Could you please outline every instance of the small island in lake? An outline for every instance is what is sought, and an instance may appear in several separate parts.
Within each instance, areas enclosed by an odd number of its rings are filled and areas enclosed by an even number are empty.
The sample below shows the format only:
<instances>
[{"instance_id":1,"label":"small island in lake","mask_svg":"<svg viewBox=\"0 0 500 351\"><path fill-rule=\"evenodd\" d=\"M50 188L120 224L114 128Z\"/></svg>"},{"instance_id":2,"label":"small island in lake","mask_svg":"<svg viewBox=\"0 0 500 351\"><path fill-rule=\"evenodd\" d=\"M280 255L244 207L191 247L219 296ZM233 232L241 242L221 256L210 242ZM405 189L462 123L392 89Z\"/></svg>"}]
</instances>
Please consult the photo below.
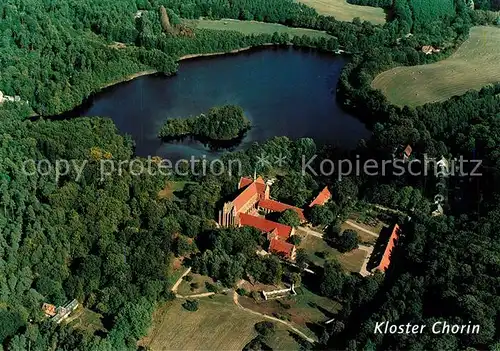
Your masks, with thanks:
<instances>
[{"instance_id":1,"label":"small island in lake","mask_svg":"<svg viewBox=\"0 0 500 351\"><path fill-rule=\"evenodd\" d=\"M197 116L186 118L174 118L168 119L162 127L158 134L160 138L166 140L188 136L192 136L215 141L228 141L239 138L251 127L250 121L245 117L243 109L239 106L234 105L214 106L205 114L201 114Z\"/></svg>"}]
</instances>

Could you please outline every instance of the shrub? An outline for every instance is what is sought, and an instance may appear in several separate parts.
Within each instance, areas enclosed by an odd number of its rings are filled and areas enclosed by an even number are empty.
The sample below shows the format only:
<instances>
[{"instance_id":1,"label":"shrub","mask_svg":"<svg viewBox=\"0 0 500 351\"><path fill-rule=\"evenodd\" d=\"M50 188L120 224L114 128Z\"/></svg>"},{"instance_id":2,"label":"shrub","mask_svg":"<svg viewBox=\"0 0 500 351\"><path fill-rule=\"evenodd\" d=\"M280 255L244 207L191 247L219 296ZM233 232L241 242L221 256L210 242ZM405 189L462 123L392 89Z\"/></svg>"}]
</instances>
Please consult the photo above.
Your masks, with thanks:
<instances>
[{"instance_id":1,"label":"shrub","mask_svg":"<svg viewBox=\"0 0 500 351\"><path fill-rule=\"evenodd\" d=\"M281 307L285 309L290 309L291 307L291 305L287 303L280 301L279 302Z\"/></svg>"},{"instance_id":2,"label":"shrub","mask_svg":"<svg viewBox=\"0 0 500 351\"><path fill-rule=\"evenodd\" d=\"M173 301L176 297L174 292L170 291L167 291L162 294L162 299L165 301Z\"/></svg>"},{"instance_id":3,"label":"shrub","mask_svg":"<svg viewBox=\"0 0 500 351\"><path fill-rule=\"evenodd\" d=\"M197 300L188 300L181 305L187 310L193 312L198 310L199 308L199 304Z\"/></svg>"},{"instance_id":4,"label":"shrub","mask_svg":"<svg viewBox=\"0 0 500 351\"><path fill-rule=\"evenodd\" d=\"M194 282L190 284L191 289L194 290L200 288L200 284L196 282Z\"/></svg>"},{"instance_id":5,"label":"shrub","mask_svg":"<svg viewBox=\"0 0 500 351\"><path fill-rule=\"evenodd\" d=\"M239 294L238 295L242 296L246 296L248 295L248 291L243 288L239 288L235 291Z\"/></svg>"},{"instance_id":6,"label":"shrub","mask_svg":"<svg viewBox=\"0 0 500 351\"><path fill-rule=\"evenodd\" d=\"M286 321L290 321L290 314L286 313L273 313L274 316L279 319Z\"/></svg>"},{"instance_id":7,"label":"shrub","mask_svg":"<svg viewBox=\"0 0 500 351\"><path fill-rule=\"evenodd\" d=\"M292 235L294 236L291 236L289 240L290 242L291 243L296 246L300 245L301 241L301 237L297 235Z\"/></svg>"},{"instance_id":8,"label":"shrub","mask_svg":"<svg viewBox=\"0 0 500 351\"><path fill-rule=\"evenodd\" d=\"M219 288L215 285L208 282L205 282L205 286L208 291L211 292L217 293L219 292Z\"/></svg>"},{"instance_id":9,"label":"shrub","mask_svg":"<svg viewBox=\"0 0 500 351\"><path fill-rule=\"evenodd\" d=\"M255 330L261 335L266 338L271 336L275 334L276 328L275 323L268 321L261 321L263 322L259 322L254 325Z\"/></svg>"},{"instance_id":10,"label":"shrub","mask_svg":"<svg viewBox=\"0 0 500 351\"><path fill-rule=\"evenodd\" d=\"M183 277L183 281L184 280L187 282L191 282L193 280L193 276L189 275L187 275Z\"/></svg>"}]
</instances>

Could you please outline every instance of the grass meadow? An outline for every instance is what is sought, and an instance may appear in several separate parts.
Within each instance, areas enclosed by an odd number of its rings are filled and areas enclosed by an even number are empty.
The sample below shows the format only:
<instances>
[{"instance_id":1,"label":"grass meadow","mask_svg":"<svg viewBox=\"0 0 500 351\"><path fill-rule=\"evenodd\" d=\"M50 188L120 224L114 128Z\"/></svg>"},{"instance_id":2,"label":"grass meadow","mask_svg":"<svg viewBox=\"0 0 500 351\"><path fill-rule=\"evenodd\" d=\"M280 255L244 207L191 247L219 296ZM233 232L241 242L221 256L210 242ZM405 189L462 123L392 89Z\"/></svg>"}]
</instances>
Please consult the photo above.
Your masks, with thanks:
<instances>
[{"instance_id":1,"label":"grass meadow","mask_svg":"<svg viewBox=\"0 0 500 351\"><path fill-rule=\"evenodd\" d=\"M298 247L305 250L310 261L314 264L322 267L327 259L335 257L345 270L351 272L359 272L362 266L365 256L365 252L359 248L347 253L341 253L327 244L323 239L310 235L301 235L300 230L298 230L298 234L302 236L301 242Z\"/></svg>"},{"instance_id":2,"label":"grass meadow","mask_svg":"<svg viewBox=\"0 0 500 351\"><path fill-rule=\"evenodd\" d=\"M285 32L292 36L300 36L305 35L315 37L320 37L331 38L326 32L308 29L287 27L283 25L270 23L266 23L254 21L243 21L230 19L212 20L201 19L199 20L186 20L186 23L195 27L195 28L217 30L236 31L246 35L257 34L272 34L276 32L281 33Z\"/></svg>"},{"instance_id":3,"label":"grass meadow","mask_svg":"<svg viewBox=\"0 0 500 351\"><path fill-rule=\"evenodd\" d=\"M383 9L375 7L354 5L350 4L345 0L300 0L300 2L313 8L320 14L329 16L333 16L338 20L351 22L355 17L359 17L363 21L368 21L375 24L384 24L386 21L386 15Z\"/></svg>"},{"instance_id":4,"label":"grass meadow","mask_svg":"<svg viewBox=\"0 0 500 351\"><path fill-rule=\"evenodd\" d=\"M461 95L472 89L480 89L489 84L500 82L500 28L480 26L471 28L470 37L448 58L433 64L403 67L397 67L379 74L372 82L372 87L381 90L391 103L400 106L417 106L446 100L456 95Z\"/></svg>"},{"instance_id":5,"label":"grass meadow","mask_svg":"<svg viewBox=\"0 0 500 351\"><path fill-rule=\"evenodd\" d=\"M238 308L233 302L230 295L217 295L212 298L199 298L199 310L195 312L189 312L182 307L183 299L177 299L159 308L153 315L153 325L148 335L140 341L139 345L147 347L153 351L168 350L240 350L257 335L253 325L265 319ZM299 345L290 334L286 328L277 323L277 331L271 347L278 350L299 350Z\"/></svg>"}]
</instances>

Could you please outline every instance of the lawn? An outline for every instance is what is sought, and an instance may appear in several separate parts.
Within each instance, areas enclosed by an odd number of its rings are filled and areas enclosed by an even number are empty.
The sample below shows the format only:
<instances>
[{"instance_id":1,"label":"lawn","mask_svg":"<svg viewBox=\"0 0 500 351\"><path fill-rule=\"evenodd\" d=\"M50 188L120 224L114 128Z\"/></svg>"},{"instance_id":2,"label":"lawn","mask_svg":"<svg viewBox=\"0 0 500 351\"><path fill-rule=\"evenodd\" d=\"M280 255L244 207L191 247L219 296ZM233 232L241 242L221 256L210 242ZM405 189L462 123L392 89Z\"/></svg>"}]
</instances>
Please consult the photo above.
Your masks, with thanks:
<instances>
[{"instance_id":1,"label":"lawn","mask_svg":"<svg viewBox=\"0 0 500 351\"><path fill-rule=\"evenodd\" d=\"M194 182L184 181L167 181L164 189L161 190L158 195L161 198L168 198L170 199L175 198L175 193L183 190L186 185L189 184L194 184Z\"/></svg>"},{"instance_id":2,"label":"lawn","mask_svg":"<svg viewBox=\"0 0 500 351\"><path fill-rule=\"evenodd\" d=\"M104 332L106 331L101 321L102 317L101 315L86 308L80 305L64 322L75 329L77 329L88 332L89 334L93 334L95 332L99 330Z\"/></svg>"},{"instance_id":3,"label":"lawn","mask_svg":"<svg viewBox=\"0 0 500 351\"><path fill-rule=\"evenodd\" d=\"M209 284L214 284L214 280L209 277L197 274L191 273L186 276L191 278L192 280L188 281L184 278L178 288L177 293L184 296L205 293L209 292L206 287L206 282L211 283Z\"/></svg>"},{"instance_id":4,"label":"lawn","mask_svg":"<svg viewBox=\"0 0 500 351\"><path fill-rule=\"evenodd\" d=\"M372 87L380 89L392 104L399 105L418 106L427 103L442 101L456 95L460 95L472 89L479 89L489 84L500 82L500 49L500 28L481 26L472 28L469 39L465 41L455 53L445 60L431 64L406 67L397 67L379 74L372 82Z\"/></svg>"},{"instance_id":5,"label":"lawn","mask_svg":"<svg viewBox=\"0 0 500 351\"><path fill-rule=\"evenodd\" d=\"M386 15L383 9L375 7L354 5L350 4L345 0L299 0L300 2L313 8L320 14L330 16L334 16L337 20L344 21L352 21L354 17L358 17L362 20L371 22L375 24L384 24L386 21Z\"/></svg>"},{"instance_id":6,"label":"lawn","mask_svg":"<svg viewBox=\"0 0 500 351\"><path fill-rule=\"evenodd\" d=\"M274 299L256 301L250 297L240 297L239 301L241 305L249 309L285 320L292 322L300 330L310 337L315 338L315 333L314 326L330 319L340 310L341 306L338 302L333 301L325 297L317 295L307 289L303 286L296 288L297 295Z\"/></svg>"},{"instance_id":7,"label":"lawn","mask_svg":"<svg viewBox=\"0 0 500 351\"><path fill-rule=\"evenodd\" d=\"M304 249L308 256L309 261L313 263L314 265L323 266L325 262L329 258L336 258L346 271L355 272L359 272L362 266L365 255L365 251L358 249L343 254L330 246L322 239L311 235L301 235L302 239L299 248ZM300 235L299 230L298 233Z\"/></svg>"},{"instance_id":8,"label":"lawn","mask_svg":"<svg viewBox=\"0 0 500 351\"><path fill-rule=\"evenodd\" d=\"M281 33L287 33L291 36L299 36L306 35L314 37L320 37L331 38L326 32L308 29L287 27L283 25L270 23L266 23L254 21L243 21L230 19L216 20L207 20L203 19L201 20L184 20L189 24L199 28L206 29L219 30L236 31L246 35L257 34L272 34L276 32Z\"/></svg>"},{"instance_id":9,"label":"lawn","mask_svg":"<svg viewBox=\"0 0 500 351\"><path fill-rule=\"evenodd\" d=\"M148 336L139 341L139 345L149 347L152 351L159 350L240 350L252 339L257 335L254 329L254 324L264 319L238 308L233 302L231 294L227 296L221 295L211 298L205 298L199 299L199 310L195 312L186 311L181 305L183 300L179 299L164 305L153 314L153 325ZM277 324L277 332L270 346L274 349L298 350L299 346L285 328Z\"/></svg>"},{"instance_id":10,"label":"lawn","mask_svg":"<svg viewBox=\"0 0 500 351\"><path fill-rule=\"evenodd\" d=\"M343 223L342 223L340 227L342 232L348 229L353 230L357 233L361 243L366 244L373 244L377 241L377 237L371 235L363 231L359 230L356 228L345 222ZM373 227L356 222L356 225L360 225L359 226L376 233L381 233L379 232L383 229L375 230L378 228L373 228Z\"/></svg>"}]
</instances>

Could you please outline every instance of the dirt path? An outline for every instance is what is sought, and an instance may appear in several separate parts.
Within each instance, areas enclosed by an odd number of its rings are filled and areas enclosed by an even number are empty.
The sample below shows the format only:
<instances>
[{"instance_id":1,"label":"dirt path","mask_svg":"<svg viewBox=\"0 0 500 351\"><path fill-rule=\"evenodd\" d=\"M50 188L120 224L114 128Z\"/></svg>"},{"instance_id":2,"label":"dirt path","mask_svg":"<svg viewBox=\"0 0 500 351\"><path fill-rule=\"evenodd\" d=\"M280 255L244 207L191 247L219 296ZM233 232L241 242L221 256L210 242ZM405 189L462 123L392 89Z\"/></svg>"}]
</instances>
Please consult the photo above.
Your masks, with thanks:
<instances>
[{"instance_id":1,"label":"dirt path","mask_svg":"<svg viewBox=\"0 0 500 351\"><path fill-rule=\"evenodd\" d=\"M210 296L215 295L215 292L206 292L208 293L204 293L189 295L185 295L176 294L176 298L187 298L185 299L194 298L206 297Z\"/></svg>"},{"instance_id":2,"label":"dirt path","mask_svg":"<svg viewBox=\"0 0 500 351\"><path fill-rule=\"evenodd\" d=\"M181 284L182 280L186 275L190 273L191 269L191 267L189 267L177 281L173 286L171 290L172 292L176 293L179 286Z\"/></svg>"},{"instance_id":3,"label":"dirt path","mask_svg":"<svg viewBox=\"0 0 500 351\"><path fill-rule=\"evenodd\" d=\"M306 227L302 226L299 226L298 229L309 235L314 236L319 238L323 238L323 234Z\"/></svg>"},{"instance_id":4,"label":"dirt path","mask_svg":"<svg viewBox=\"0 0 500 351\"><path fill-rule=\"evenodd\" d=\"M358 225L350 220L346 220L348 221L344 222L351 226L361 231L377 238L379 237L379 234L376 233L368 230Z\"/></svg>"},{"instance_id":5,"label":"dirt path","mask_svg":"<svg viewBox=\"0 0 500 351\"><path fill-rule=\"evenodd\" d=\"M367 265L368 263L374 248L362 245L359 245L358 249L365 251L366 253L366 255L361 268L359 272L363 277L365 277L372 274L367 270Z\"/></svg>"},{"instance_id":6,"label":"dirt path","mask_svg":"<svg viewBox=\"0 0 500 351\"><path fill-rule=\"evenodd\" d=\"M271 316L258 312L252 310L244 307L239 303L239 298L238 294L235 290L233 293L233 300L236 305L241 309L245 310L245 311L262 317L285 325L294 332L309 342L313 344L317 341L313 339L312 339L296 328L289 323L280 319ZM238 287L240 285L241 281L238 283Z\"/></svg>"},{"instance_id":7,"label":"dirt path","mask_svg":"<svg viewBox=\"0 0 500 351\"><path fill-rule=\"evenodd\" d=\"M407 216L407 214L399 210L392 209L381 205L375 204L371 204L375 207L382 210L388 211L393 213L398 214L405 216Z\"/></svg>"}]
</instances>

